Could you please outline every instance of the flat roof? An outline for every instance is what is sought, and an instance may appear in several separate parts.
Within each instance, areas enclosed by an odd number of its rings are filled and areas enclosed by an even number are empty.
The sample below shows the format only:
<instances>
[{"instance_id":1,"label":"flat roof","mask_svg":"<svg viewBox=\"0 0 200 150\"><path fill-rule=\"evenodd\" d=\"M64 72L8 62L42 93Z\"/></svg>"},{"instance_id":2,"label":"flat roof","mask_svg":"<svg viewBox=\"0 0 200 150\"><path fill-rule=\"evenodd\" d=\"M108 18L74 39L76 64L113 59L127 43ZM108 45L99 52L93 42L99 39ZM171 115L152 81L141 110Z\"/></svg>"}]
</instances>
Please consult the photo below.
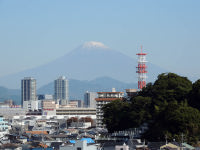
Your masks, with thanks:
<instances>
[{"instance_id":1,"label":"flat roof","mask_svg":"<svg viewBox=\"0 0 200 150\"><path fill-rule=\"evenodd\" d=\"M63 108L58 108L55 110L96 110L96 108L89 108L77 107L73 108L67 107Z\"/></svg>"},{"instance_id":2,"label":"flat roof","mask_svg":"<svg viewBox=\"0 0 200 150\"><path fill-rule=\"evenodd\" d=\"M95 98L96 101L111 101L118 100L118 99L122 100L124 98Z\"/></svg>"},{"instance_id":3,"label":"flat roof","mask_svg":"<svg viewBox=\"0 0 200 150\"><path fill-rule=\"evenodd\" d=\"M98 94L109 93L114 93L112 94L121 93L125 93L123 92L97 92Z\"/></svg>"}]
</instances>

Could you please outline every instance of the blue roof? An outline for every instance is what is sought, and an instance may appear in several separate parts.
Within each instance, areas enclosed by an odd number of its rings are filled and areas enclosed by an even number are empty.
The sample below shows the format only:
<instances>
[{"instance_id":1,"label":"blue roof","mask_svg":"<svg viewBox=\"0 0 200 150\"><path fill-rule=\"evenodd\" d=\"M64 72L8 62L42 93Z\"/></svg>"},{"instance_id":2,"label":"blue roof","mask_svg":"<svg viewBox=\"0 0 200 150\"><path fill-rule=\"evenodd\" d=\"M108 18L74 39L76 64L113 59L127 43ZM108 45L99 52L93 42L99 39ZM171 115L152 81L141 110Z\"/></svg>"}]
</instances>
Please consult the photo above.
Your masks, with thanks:
<instances>
[{"instance_id":1,"label":"blue roof","mask_svg":"<svg viewBox=\"0 0 200 150\"><path fill-rule=\"evenodd\" d=\"M92 143L96 143L90 138L82 138L81 141L82 141L86 140L87 142L87 144Z\"/></svg>"},{"instance_id":2,"label":"blue roof","mask_svg":"<svg viewBox=\"0 0 200 150\"><path fill-rule=\"evenodd\" d=\"M75 144L77 142L74 140L69 140L70 143Z\"/></svg>"},{"instance_id":3,"label":"blue roof","mask_svg":"<svg viewBox=\"0 0 200 150\"><path fill-rule=\"evenodd\" d=\"M86 141L88 143L86 144L95 143L91 138L82 138L81 141ZM75 144L77 142L74 140L69 140L70 143Z\"/></svg>"}]
</instances>

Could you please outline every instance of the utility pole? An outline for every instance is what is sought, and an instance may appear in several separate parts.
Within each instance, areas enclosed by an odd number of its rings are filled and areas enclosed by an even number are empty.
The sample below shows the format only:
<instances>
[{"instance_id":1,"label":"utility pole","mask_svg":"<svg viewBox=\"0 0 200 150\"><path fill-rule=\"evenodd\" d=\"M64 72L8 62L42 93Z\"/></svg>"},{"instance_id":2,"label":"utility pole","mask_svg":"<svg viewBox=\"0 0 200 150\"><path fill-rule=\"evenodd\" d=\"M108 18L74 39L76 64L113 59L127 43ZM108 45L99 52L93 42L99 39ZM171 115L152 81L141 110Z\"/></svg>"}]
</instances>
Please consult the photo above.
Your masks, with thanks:
<instances>
[{"instance_id":1,"label":"utility pole","mask_svg":"<svg viewBox=\"0 0 200 150\"><path fill-rule=\"evenodd\" d=\"M167 139L167 135L165 135L166 144L166 146L168 142Z\"/></svg>"},{"instance_id":2,"label":"utility pole","mask_svg":"<svg viewBox=\"0 0 200 150\"><path fill-rule=\"evenodd\" d=\"M181 137L181 150L183 150L183 140L184 134L182 132Z\"/></svg>"},{"instance_id":3,"label":"utility pole","mask_svg":"<svg viewBox=\"0 0 200 150\"><path fill-rule=\"evenodd\" d=\"M145 150L145 140L144 138L143 145L143 149Z\"/></svg>"}]
</instances>

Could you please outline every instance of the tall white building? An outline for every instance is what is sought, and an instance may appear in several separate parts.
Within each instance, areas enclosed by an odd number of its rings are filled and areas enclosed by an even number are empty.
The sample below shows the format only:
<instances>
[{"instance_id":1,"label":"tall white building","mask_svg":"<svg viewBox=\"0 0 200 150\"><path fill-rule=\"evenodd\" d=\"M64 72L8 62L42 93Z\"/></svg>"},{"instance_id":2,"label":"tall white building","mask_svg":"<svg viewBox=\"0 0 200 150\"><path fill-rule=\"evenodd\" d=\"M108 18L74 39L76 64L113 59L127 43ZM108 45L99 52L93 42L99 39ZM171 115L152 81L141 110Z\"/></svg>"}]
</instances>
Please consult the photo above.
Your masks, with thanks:
<instances>
[{"instance_id":1,"label":"tall white building","mask_svg":"<svg viewBox=\"0 0 200 150\"><path fill-rule=\"evenodd\" d=\"M104 105L116 100L122 100L124 95L124 92L116 92L115 87L114 89L113 87L112 92L97 92L98 96L99 97L95 99L96 101L96 118L97 116L96 123L96 127L99 128L106 128L105 124L103 124L103 112L102 108Z\"/></svg>"},{"instance_id":2,"label":"tall white building","mask_svg":"<svg viewBox=\"0 0 200 150\"><path fill-rule=\"evenodd\" d=\"M60 102L61 105L67 105L69 100L68 87L68 80L63 76L60 77L54 81L54 92L55 100Z\"/></svg>"},{"instance_id":3,"label":"tall white building","mask_svg":"<svg viewBox=\"0 0 200 150\"><path fill-rule=\"evenodd\" d=\"M95 98L97 97L97 93L95 92L89 92L87 91L84 95L84 107L87 107L96 108L96 102Z\"/></svg>"},{"instance_id":4,"label":"tall white building","mask_svg":"<svg viewBox=\"0 0 200 150\"><path fill-rule=\"evenodd\" d=\"M36 96L36 80L34 78L30 77L25 77L25 78L21 80L21 101L23 108L27 109L28 110L37 110L38 108L38 102Z\"/></svg>"}]
</instances>

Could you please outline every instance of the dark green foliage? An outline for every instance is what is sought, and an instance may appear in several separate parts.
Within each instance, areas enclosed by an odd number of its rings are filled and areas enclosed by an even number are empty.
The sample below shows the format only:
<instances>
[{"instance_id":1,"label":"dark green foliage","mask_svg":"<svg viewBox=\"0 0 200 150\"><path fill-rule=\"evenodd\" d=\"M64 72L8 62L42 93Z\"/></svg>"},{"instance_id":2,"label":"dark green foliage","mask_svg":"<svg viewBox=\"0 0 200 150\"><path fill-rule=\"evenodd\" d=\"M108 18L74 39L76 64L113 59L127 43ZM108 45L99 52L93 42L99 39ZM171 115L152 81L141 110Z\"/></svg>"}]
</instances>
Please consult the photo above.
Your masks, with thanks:
<instances>
[{"instance_id":1,"label":"dark green foliage","mask_svg":"<svg viewBox=\"0 0 200 150\"><path fill-rule=\"evenodd\" d=\"M175 100L179 102L185 99L188 93L191 91L192 87L192 82L187 79L186 77L182 77L177 75L173 73L169 73L167 74L160 74L158 77L158 78L152 86L152 84L148 84L147 87L139 94L141 95L146 97L146 96L154 98L154 99L162 102L165 101L169 102Z\"/></svg>"},{"instance_id":2,"label":"dark green foliage","mask_svg":"<svg viewBox=\"0 0 200 150\"><path fill-rule=\"evenodd\" d=\"M134 99L133 99L131 104L127 102L122 102L124 101L118 100L114 101L108 104L103 107L104 115L104 117L103 122L105 123L108 130L110 132L126 129L140 126L143 123L147 120L151 118L151 114L146 110L149 109L151 104L151 98L147 97L148 98L139 96Z\"/></svg>"},{"instance_id":3,"label":"dark green foliage","mask_svg":"<svg viewBox=\"0 0 200 150\"><path fill-rule=\"evenodd\" d=\"M191 90L188 100L189 98L189 103L191 106L196 108L200 110L200 80L198 80L193 84L192 88L192 92Z\"/></svg>"},{"instance_id":4,"label":"dark green foliage","mask_svg":"<svg viewBox=\"0 0 200 150\"><path fill-rule=\"evenodd\" d=\"M128 128L130 127L128 122L130 121L127 114L130 112L130 108L129 104L120 100L116 100L108 104L103 107L104 114L104 118L103 122L107 125L106 126L110 133L111 132L124 129L124 128Z\"/></svg>"},{"instance_id":5,"label":"dark green foliage","mask_svg":"<svg viewBox=\"0 0 200 150\"><path fill-rule=\"evenodd\" d=\"M147 120L151 119L152 99L150 97L146 97L138 96L133 99L132 99L130 116L132 125L132 127L137 127L139 126Z\"/></svg>"},{"instance_id":6,"label":"dark green foliage","mask_svg":"<svg viewBox=\"0 0 200 150\"><path fill-rule=\"evenodd\" d=\"M154 141L164 140L166 135L167 135L168 139L172 141L174 139L179 142L181 134L184 134L185 138L186 141L190 143L197 143L196 139L199 139L200 131L200 114L198 110L189 106L185 104L179 104L175 102L170 102L166 107L149 126L149 130L143 136L149 140Z\"/></svg>"},{"instance_id":7,"label":"dark green foliage","mask_svg":"<svg viewBox=\"0 0 200 150\"><path fill-rule=\"evenodd\" d=\"M199 140L200 136L200 113L198 109L200 109L200 80L199 80L193 84L186 77L182 77L172 73L167 74L160 74L154 84L150 83L140 92L139 92L137 97L132 98L130 103L118 101L110 103L104 107L104 122L107 126L109 131L111 132L124 129L138 127L144 123L148 123L149 128L143 137L151 141L157 141L164 140L166 135L169 140L174 140L179 141L182 133L183 133L187 142L191 143L195 143Z\"/></svg>"}]
</instances>

